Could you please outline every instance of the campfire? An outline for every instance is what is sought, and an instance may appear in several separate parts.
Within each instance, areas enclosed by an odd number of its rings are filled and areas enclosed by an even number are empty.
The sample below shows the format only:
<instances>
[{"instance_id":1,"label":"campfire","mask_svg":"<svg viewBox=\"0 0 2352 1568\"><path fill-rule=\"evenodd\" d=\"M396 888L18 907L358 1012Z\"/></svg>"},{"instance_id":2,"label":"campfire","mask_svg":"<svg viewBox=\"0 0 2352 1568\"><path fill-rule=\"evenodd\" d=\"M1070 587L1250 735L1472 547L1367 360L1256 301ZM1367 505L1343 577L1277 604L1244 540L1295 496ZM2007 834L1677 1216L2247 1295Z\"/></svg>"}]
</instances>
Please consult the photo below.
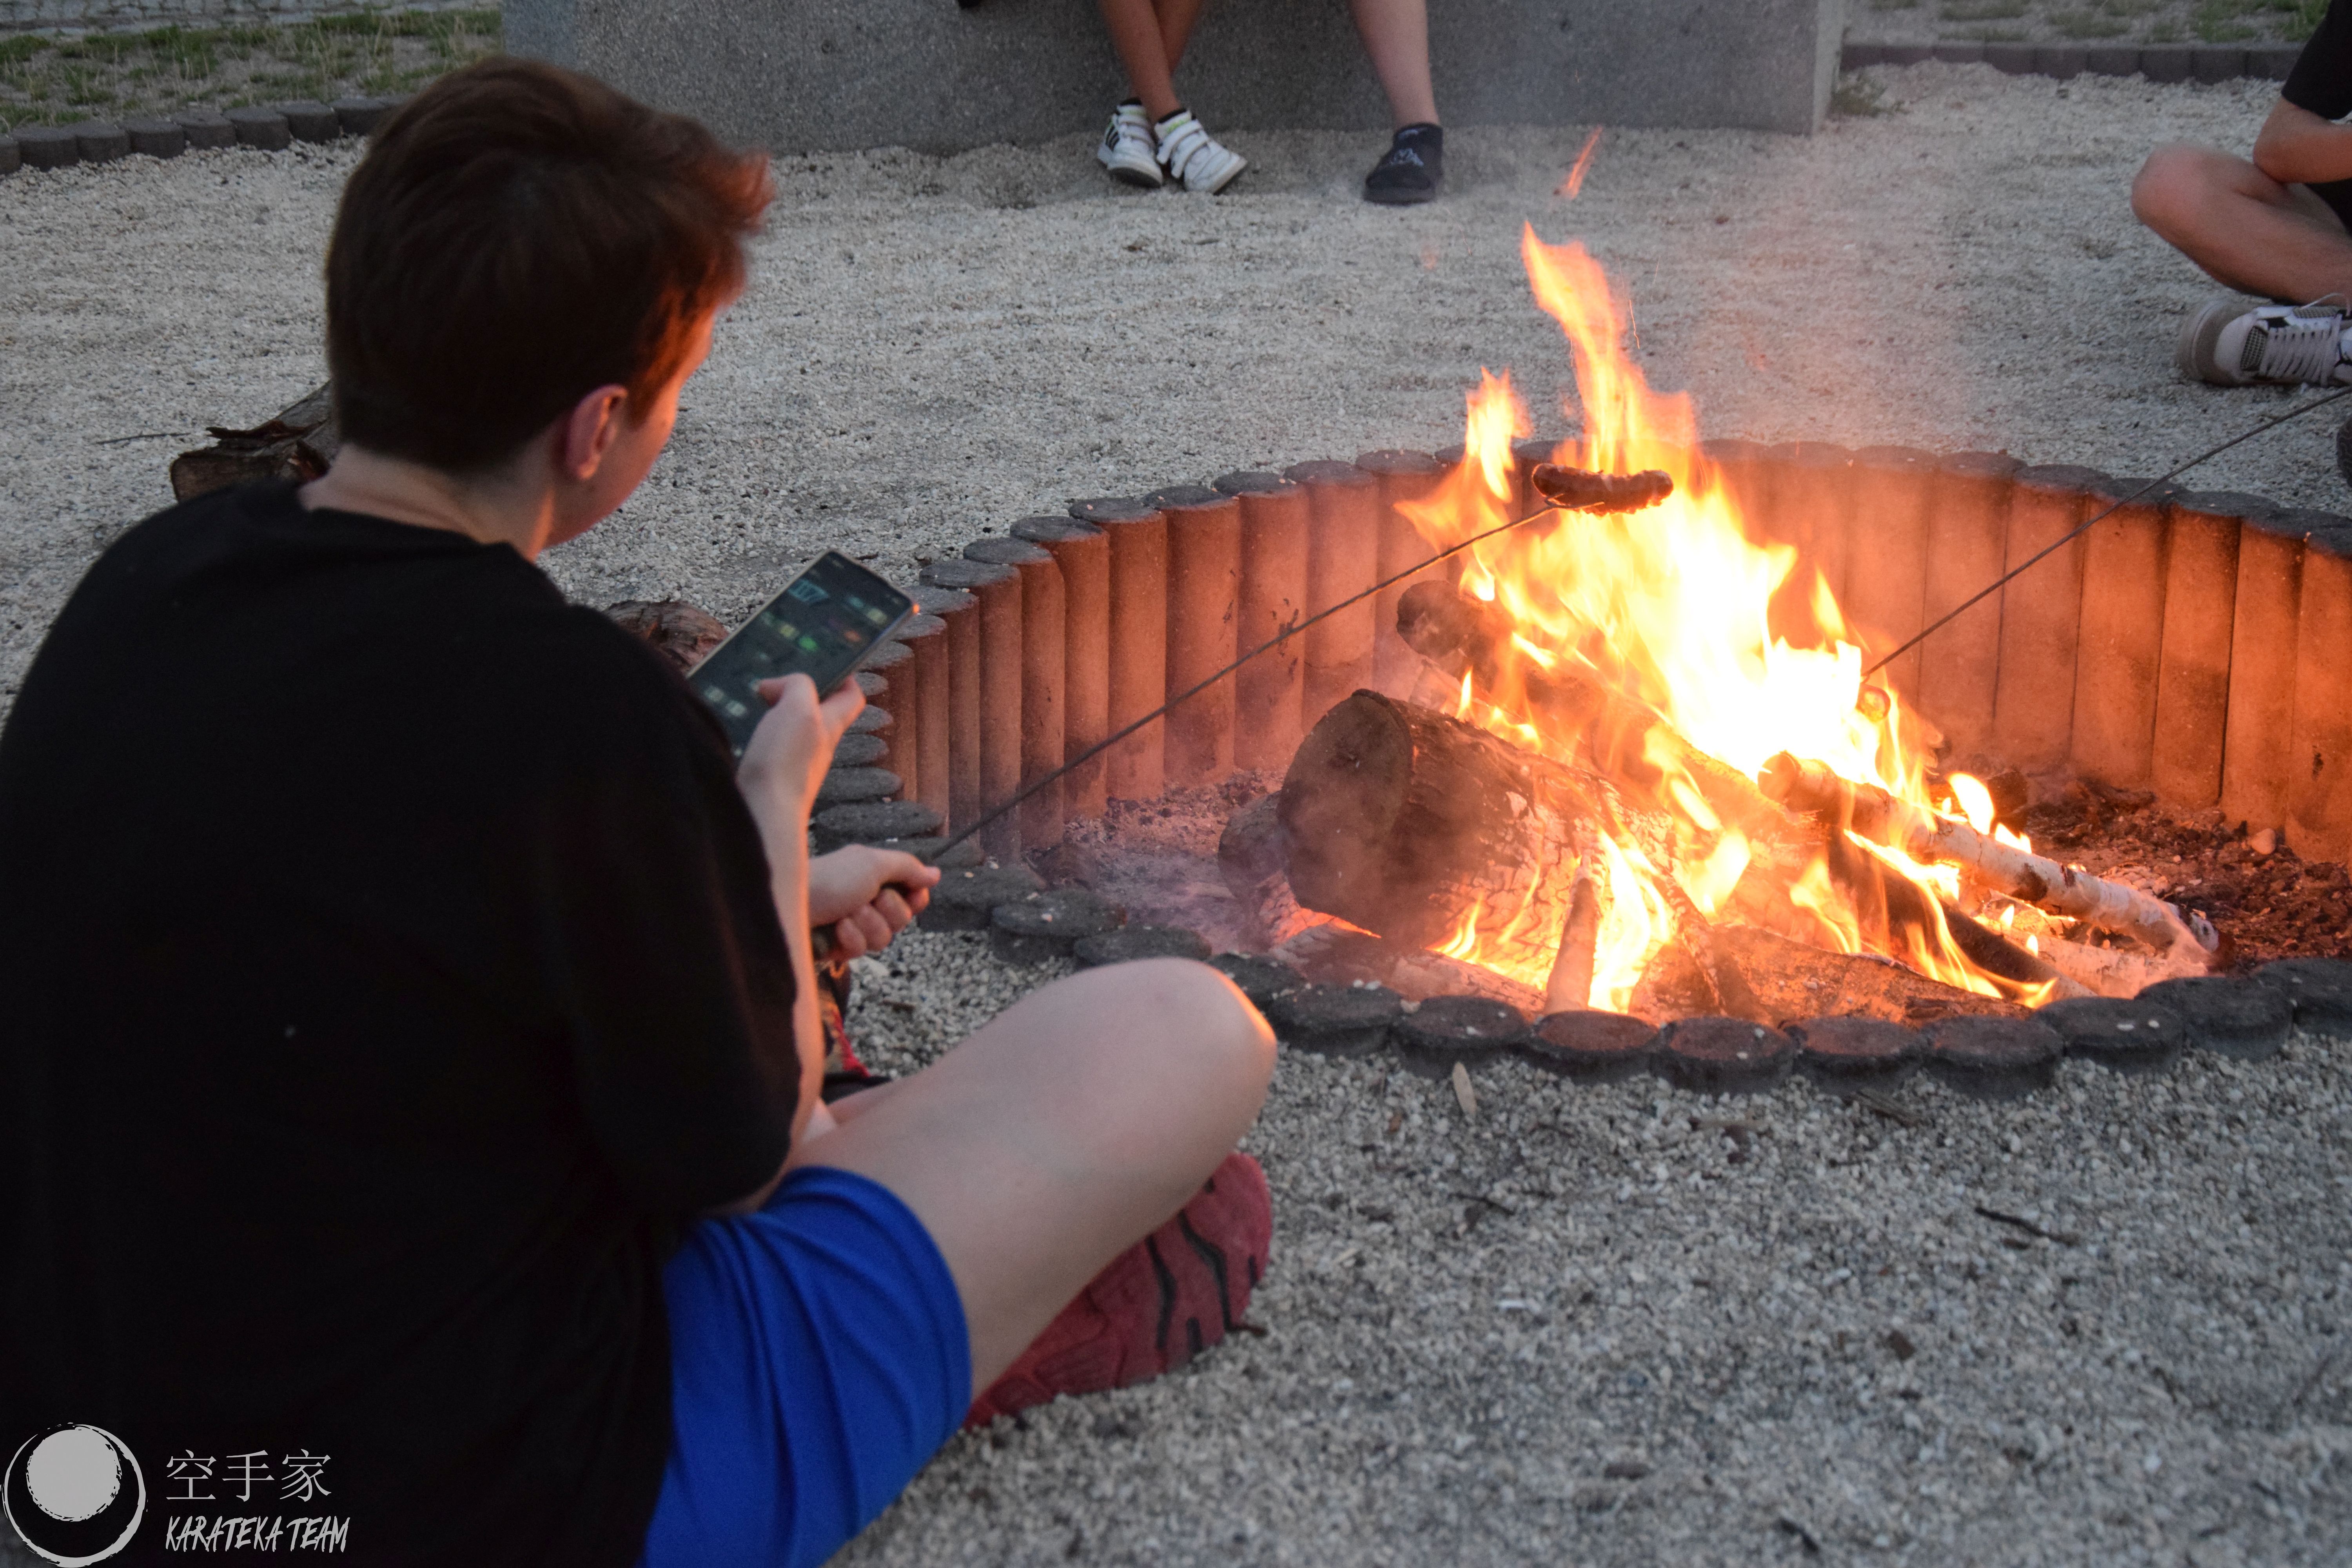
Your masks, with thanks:
<instances>
[{"instance_id":1,"label":"campfire","mask_svg":"<svg viewBox=\"0 0 2352 1568\"><path fill-rule=\"evenodd\" d=\"M1673 1024L1677 1060L1801 1048L1811 1068L1913 1059L1927 1024L1941 1058L2078 1050L2155 1060L2183 1017L2212 1048L2270 1050L2325 981L2352 1019L2352 978L2282 964L2244 984L2215 978L2233 955L2198 904L2243 931L2252 865L2270 865L2256 916L2329 946L2352 941L2341 860L2352 848L2352 683L2339 654L2352 618L2352 520L2283 511L2252 496L2167 490L2074 468L2026 468L2005 455L1703 440L1690 398L1655 391L1622 349L1630 311L1580 245L1545 246L1528 230L1522 247L1536 300L1564 331L1578 388L1572 437L1540 442L1507 375L1487 374L1468 396L1463 447L1448 455L1388 450L1073 505L922 563L919 615L859 679L873 702L820 793L814 841L900 843L949 870L925 925L990 930L1005 957L1214 954L1295 1037L1342 1044L1388 1037L1476 1051L1507 1036L1565 1070L1613 1072ZM173 466L176 489L314 469L336 450L325 391ZM2150 809L2132 862L2091 845L2105 877L2040 853L2022 830L2031 818L2079 844L2078 824ZM692 605L614 607L683 665L722 629ZM2006 566L2049 557L1986 598ZM2111 1019L2091 997L2143 999Z\"/></svg>"},{"instance_id":2,"label":"campfire","mask_svg":"<svg viewBox=\"0 0 2352 1568\"><path fill-rule=\"evenodd\" d=\"M1574 362L1583 428L1548 454L1553 463L1607 473L1664 472L1673 492L1644 510L1551 513L1435 564L1397 597L1395 634L1416 656L1381 691L1359 690L1322 715L1291 760L1278 793L1235 814L1222 847L1227 872L1265 945L1308 973L1434 972L1449 991L1486 994L1538 1014L1593 1008L1650 1018L1718 1014L1768 1023L1821 1013L1825 991L1849 1011L1916 1019L1943 1012L2027 1009L2061 996L2133 994L2151 981L2213 967L2210 928L2147 894L2053 864L1999 821L1988 784L1946 766L1940 737L1890 680L1866 679L1864 650L1826 581L1745 518L1736 489L1702 451L1690 399L1653 390L1622 348L1623 311L1599 264L1580 246L1547 247L1528 230L1522 247L1537 300L1563 328ZM1431 554L1499 528L1532 509L1521 438L1531 426L1507 377L1489 374L1469 399L1464 458L1427 498L1401 507Z\"/></svg>"}]
</instances>

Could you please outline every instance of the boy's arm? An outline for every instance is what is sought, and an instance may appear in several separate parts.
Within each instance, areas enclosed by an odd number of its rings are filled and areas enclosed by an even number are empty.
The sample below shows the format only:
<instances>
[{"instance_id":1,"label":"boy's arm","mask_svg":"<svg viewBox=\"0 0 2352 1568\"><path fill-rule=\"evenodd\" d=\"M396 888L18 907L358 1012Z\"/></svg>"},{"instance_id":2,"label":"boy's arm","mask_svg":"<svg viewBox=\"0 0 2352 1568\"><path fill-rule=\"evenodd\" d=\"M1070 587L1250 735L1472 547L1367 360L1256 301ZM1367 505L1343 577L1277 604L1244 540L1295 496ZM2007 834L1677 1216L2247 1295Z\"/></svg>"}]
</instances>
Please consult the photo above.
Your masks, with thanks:
<instances>
[{"instance_id":1,"label":"boy's arm","mask_svg":"<svg viewBox=\"0 0 2352 1568\"><path fill-rule=\"evenodd\" d=\"M761 683L761 695L772 705L755 731L738 772L738 783L757 828L769 866L771 891L793 972L793 1035L800 1069L800 1094L792 1131L797 1144L820 1104L824 1049L810 942L808 823L814 797L840 736L864 706L864 696L853 680L821 702L808 677L797 675ZM720 1213L747 1213L765 1201L782 1177L782 1166L761 1187L721 1208Z\"/></svg>"},{"instance_id":2,"label":"boy's arm","mask_svg":"<svg viewBox=\"0 0 2352 1568\"><path fill-rule=\"evenodd\" d=\"M2283 99L2273 109L2256 140L2252 161L2268 176L2283 184L2325 184L2352 178L2352 125L2338 123Z\"/></svg>"}]
</instances>

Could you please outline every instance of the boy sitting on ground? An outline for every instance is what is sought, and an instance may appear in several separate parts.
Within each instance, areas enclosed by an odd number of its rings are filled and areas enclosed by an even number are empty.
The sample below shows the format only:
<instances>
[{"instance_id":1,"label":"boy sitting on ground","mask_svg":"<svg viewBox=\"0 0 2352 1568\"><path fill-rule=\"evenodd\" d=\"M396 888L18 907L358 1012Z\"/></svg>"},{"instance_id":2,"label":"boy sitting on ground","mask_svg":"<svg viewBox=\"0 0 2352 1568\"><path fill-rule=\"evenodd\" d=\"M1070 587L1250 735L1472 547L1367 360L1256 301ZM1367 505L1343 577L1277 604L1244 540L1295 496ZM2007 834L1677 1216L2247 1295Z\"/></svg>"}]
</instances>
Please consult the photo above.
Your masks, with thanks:
<instances>
[{"instance_id":1,"label":"boy sitting on ground","mask_svg":"<svg viewBox=\"0 0 2352 1568\"><path fill-rule=\"evenodd\" d=\"M2346 317L2352 309L2352 127L2336 123L2352 111L2352 5L2334 0L2292 69L2252 148L2251 160L2210 148L2177 143L2159 147L2147 161L2132 186L2132 207L2142 222L2226 287L2273 301L2250 309L2242 299L2226 296L2210 300L2190 317L2179 340L2177 361L2183 374L2221 385L2352 382Z\"/></svg>"},{"instance_id":2,"label":"boy sitting on ground","mask_svg":"<svg viewBox=\"0 0 2352 1568\"><path fill-rule=\"evenodd\" d=\"M1273 1052L1263 1019L1213 969L1170 960L1093 971L1034 992L924 1071L823 1109L809 931L826 925L847 953L880 946L919 910L936 873L908 857L865 848L806 855L810 805L860 694L782 679L738 769L718 725L659 655L560 595L532 562L618 508L661 452L770 195L763 160L558 68L500 59L443 79L385 125L345 189L327 261L327 342L345 446L324 479L215 493L149 518L105 551L48 631L0 740L0 1447L66 1422L101 1425L139 1456L153 1498L129 1561L155 1554L166 1515L279 1507L269 1467L310 1455L361 1563L671 1566L821 1563L886 1505L1057 1314L1055 1331L977 1413L1161 1371L1234 1321L1265 1259L1264 1178L1231 1151L1261 1103Z\"/></svg>"}]
</instances>

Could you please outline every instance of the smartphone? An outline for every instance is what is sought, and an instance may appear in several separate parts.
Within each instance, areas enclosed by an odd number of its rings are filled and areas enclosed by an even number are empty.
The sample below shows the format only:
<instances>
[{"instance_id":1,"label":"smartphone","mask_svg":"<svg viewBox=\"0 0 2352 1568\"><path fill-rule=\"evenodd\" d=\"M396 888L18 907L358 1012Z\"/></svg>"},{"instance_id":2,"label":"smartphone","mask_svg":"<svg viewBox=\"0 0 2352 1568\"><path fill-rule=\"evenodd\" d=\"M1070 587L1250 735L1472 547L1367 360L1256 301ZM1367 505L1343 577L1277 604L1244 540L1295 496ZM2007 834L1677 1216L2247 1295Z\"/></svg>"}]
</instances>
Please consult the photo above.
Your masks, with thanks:
<instances>
[{"instance_id":1,"label":"smartphone","mask_svg":"<svg viewBox=\"0 0 2352 1568\"><path fill-rule=\"evenodd\" d=\"M836 552L826 552L688 673L688 681L719 718L739 759L767 707L756 691L760 681L795 673L807 674L824 696L847 679L915 613L915 602L872 572Z\"/></svg>"}]
</instances>

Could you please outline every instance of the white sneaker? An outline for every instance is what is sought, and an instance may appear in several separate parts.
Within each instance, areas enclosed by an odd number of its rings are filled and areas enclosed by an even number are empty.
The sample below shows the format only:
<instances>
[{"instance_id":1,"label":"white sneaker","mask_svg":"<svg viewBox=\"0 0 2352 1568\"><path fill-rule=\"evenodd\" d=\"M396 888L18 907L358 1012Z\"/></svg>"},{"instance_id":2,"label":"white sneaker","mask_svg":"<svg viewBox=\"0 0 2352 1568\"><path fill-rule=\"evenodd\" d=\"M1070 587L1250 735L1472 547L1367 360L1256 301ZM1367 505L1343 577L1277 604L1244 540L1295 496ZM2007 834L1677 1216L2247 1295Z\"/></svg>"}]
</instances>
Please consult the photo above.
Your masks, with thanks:
<instances>
[{"instance_id":1,"label":"white sneaker","mask_svg":"<svg viewBox=\"0 0 2352 1568\"><path fill-rule=\"evenodd\" d=\"M2209 300L2185 325L2177 349L2177 363L2184 375L2222 386L2261 384L2328 385L2352 382L2352 363L2347 363L2347 301L2336 295L2305 306L2261 305L2247 310L2238 297L2223 296Z\"/></svg>"},{"instance_id":2,"label":"white sneaker","mask_svg":"<svg viewBox=\"0 0 2352 1568\"><path fill-rule=\"evenodd\" d=\"M1189 110L1181 110L1154 126L1159 163L1171 179L1179 181L1189 193L1213 194L1220 191L1246 168L1246 160L1212 139Z\"/></svg>"},{"instance_id":3,"label":"white sneaker","mask_svg":"<svg viewBox=\"0 0 2352 1568\"><path fill-rule=\"evenodd\" d=\"M1150 121L1141 103L1118 104L1096 151L1096 156L1115 180L1143 188L1159 188L1164 182L1156 156Z\"/></svg>"}]
</instances>

